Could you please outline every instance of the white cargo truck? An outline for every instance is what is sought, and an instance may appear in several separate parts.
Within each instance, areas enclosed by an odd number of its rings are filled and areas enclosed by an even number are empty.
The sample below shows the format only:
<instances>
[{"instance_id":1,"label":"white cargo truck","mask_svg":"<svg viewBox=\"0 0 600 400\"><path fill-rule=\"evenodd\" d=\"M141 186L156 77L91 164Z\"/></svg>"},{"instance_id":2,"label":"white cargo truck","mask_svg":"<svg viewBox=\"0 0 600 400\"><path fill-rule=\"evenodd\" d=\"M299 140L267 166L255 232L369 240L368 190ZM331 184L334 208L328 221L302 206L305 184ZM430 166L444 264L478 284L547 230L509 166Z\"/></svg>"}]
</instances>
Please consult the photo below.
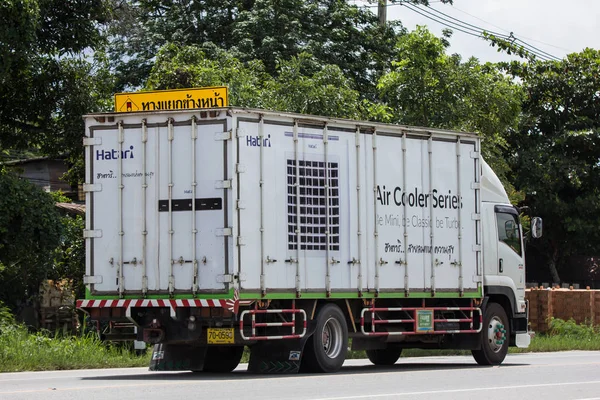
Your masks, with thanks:
<instances>
[{"instance_id":1,"label":"white cargo truck","mask_svg":"<svg viewBox=\"0 0 600 400\"><path fill-rule=\"evenodd\" d=\"M86 298L77 305L94 319L116 327L133 323L137 328L137 339L154 345L151 370L231 371L238 365L245 345L250 349L249 370L257 372L338 371L343 364L350 341L352 349L363 349L375 365L395 364L403 348L469 349L479 364L501 364L510 346L526 347L529 343L523 239L518 210L512 206L498 178L481 157L479 136L467 133L249 109L224 108L204 110L96 114L85 116L86 176ZM533 219L532 236L541 235L541 220Z\"/></svg>"}]
</instances>

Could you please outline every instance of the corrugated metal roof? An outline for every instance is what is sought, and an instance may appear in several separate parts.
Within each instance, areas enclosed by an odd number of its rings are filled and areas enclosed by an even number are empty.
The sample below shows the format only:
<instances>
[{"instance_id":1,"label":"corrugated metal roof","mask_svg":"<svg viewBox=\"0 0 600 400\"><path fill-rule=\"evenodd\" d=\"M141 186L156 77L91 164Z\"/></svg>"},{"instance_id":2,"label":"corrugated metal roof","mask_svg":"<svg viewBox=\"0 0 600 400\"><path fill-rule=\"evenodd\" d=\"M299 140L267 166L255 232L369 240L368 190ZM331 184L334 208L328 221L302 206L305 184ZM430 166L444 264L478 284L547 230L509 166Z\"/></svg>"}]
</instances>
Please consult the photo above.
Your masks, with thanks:
<instances>
[{"instance_id":1,"label":"corrugated metal roof","mask_svg":"<svg viewBox=\"0 0 600 400\"><path fill-rule=\"evenodd\" d=\"M75 214L80 215L84 215L86 210L85 209L85 205L83 204L69 203L56 203L56 207L66 211L66 212Z\"/></svg>"}]
</instances>

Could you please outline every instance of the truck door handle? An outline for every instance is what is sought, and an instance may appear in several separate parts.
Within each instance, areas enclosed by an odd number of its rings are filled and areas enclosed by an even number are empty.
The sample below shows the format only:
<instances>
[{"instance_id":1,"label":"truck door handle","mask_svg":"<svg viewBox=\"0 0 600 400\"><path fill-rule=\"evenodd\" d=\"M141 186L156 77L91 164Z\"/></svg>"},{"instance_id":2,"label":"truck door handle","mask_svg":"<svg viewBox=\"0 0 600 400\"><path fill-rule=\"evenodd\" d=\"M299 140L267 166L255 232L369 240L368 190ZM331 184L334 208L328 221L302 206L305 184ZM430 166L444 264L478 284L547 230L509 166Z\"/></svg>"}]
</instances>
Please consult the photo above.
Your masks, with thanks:
<instances>
[{"instance_id":1,"label":"truck door handle","mask_svg":"<svg viewBox=\"0 0 600 400\"><path fill-rule=\"evenodd\" d=\"M499 260L499 272L502 273L503 273L503 260L501 257Z\"/></svg>"}]
</instances>

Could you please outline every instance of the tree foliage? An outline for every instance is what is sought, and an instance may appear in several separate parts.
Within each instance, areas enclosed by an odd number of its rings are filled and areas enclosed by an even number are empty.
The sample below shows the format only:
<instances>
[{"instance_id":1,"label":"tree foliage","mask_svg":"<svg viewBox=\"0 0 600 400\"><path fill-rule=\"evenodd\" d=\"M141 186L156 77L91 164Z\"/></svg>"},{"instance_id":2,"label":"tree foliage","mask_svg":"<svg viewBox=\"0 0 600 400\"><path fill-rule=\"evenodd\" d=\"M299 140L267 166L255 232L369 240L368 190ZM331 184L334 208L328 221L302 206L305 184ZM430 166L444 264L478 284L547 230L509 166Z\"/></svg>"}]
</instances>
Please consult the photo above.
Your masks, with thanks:
<instances>
[{"instance_id":1,"label":"tree foliage","mask_svg":"<svg viewBox=\"0 0 600 400\"><path fill-rule=\"evenodd\" d=\"M139 87L143 85L154 65L155 56L161 47L171 42L180 45L223 49L242 62L261 60L268 74L275 75L279 60L289 60L303 53L310 53L323 65L336 65L351 80L355 88L374 95L374 83L380 73L388 67L394 43L404 31L397 22L380 27L376 14L341 0L230 0L220 1L208 0L201 2L189 0L176 2L151 0L125 1L118 13L119 18L112 24L111 54L121 87Z\"/></svg>"},{"instance_id":2,"label":"tree foliage","mask_svg":"<svg viewBox=\"0 0 600 400\"><path fill-rule=\"evenodd\" d=\"M85 287L83 283L83 277L85 274L85 242L83 236L83 231L85 227L85 222L82 216L71 216L67 215L60 218L61 232L61 237L60 242L54 250L52 265L47 271L47 278L56 281L62 279L70 279L72 284L73 289L77 298L83 298L85 294Z\"/></svg>"},{"instance_id":3,"label":"tree foliage","mask_svg":"<svg viewBox=\"0 0 600 400\"><path fill-rule=\"evenodd\" d=\"M360 116L363 104L359 92L353 89L351 80L345 76L337 65L322 65L314 56L304 53L287 60L278 60L275 78L266 72L264 64L259 60L243 62L225 51L213 49L211 58L200 48L193 46L178 46L171 44L165 46L160 50L148 80L147 89L181 88L225 85L229 87L230 104L235 106L261 108L310 114L320 114L338 117L356 118Z\"/></svg>"},{"instance_id":4,"label":"tree foliage","mask_svg":"<svg viewBox=\"0 0 600 400\"><path fill-rule=\"evenodd\" d=\"M396 46L396 56L392 66L392 70L381 78L378 86L381 97L392 109L392 121L398 123L476 132L483 135L483 155L506 185L510 186L507 176L509 169L501 151L507 148L506 135L517 127L521 102L523 98L520 86L506 76L492 64L481 64L473 57L463 63L459 55L447 55L449 32L442 38L436 37L424 27L418 27L415 31L401 37Z\"/></svg>"},{"instance_id":5,"label":"tree foliage","mask_svg":"<svg viewBox=\"0 0 600 400\"><path fill-rule=\"evenodd\" d=\"M513 180L516 187L527 194L523 204L531 207L532 213L543 217L545 222L545 233L541 241L531 243L542 253L547 255L554 281L560 282L559 272L562 261L573 255L597 255L600 238L597 222L600 218L600 96L600 51L587 49L582 52L571 54L559 62L512 63L506 66L509 71L522 80L526 96L519 130L510 136L507 158L514 172Z\"/></svg>"},{"instance_id":6,"label":"tree foliage","mask_svg":"<svg viewBox=\"0 0 600 400\"><path fill-rule=\"evenodd\" d=\"M261 61L254 61L244 63L227 52L217 48L203 49L196 46L180 46L173 44L168 44L159 50L157 57L146 84L146 88L154 90L214 86L229 86L229 104L244 107L265 107L263 94L265 87L272 78L265 70Z\"/></svg>"},{"instance_id":7,"label":"tree foliage","mask_svg":"<svg viewBox=\"0 0 600 400\"><path fill-rule=\"evenodd\" d=\"M82 115L98 109L98 97L106 97L106 67L99 54L92 58L91 51L100 47L105 42L100 28L110 17L108 5L104 0L78 1L36 0L9 0L0 4L0 148L14 150L38 149L43 154L51 155L68 154L79 156L81 151Z\"/></svg>"},{"instance_id":8,"label":"tree foliage","mask_svg":"<svg viewBox=\"0 0 600 400\"><path fill-rule=\"evenodd\" d=\"M26 180L20 178L4 169L0 169L0 233L0 300L14 308L19 302L23 302L36 293L42 279L47 276L47 270L51 264L53 251L59 243L61 232L60 220L51 197L36 186Z\"/></svg>"}]
</instances>

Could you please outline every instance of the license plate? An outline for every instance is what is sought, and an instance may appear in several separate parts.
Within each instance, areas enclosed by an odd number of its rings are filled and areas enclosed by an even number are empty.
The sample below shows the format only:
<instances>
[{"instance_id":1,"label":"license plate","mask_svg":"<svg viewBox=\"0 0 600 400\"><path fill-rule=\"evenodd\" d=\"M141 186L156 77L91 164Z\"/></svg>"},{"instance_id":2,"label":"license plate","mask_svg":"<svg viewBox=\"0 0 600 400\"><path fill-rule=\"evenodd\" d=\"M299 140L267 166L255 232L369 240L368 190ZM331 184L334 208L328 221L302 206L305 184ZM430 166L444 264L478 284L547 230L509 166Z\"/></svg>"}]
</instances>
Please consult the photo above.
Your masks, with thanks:
<instances>
[{"instance_id":1,"label":"license plate","mask_svg":"<svg viewBox=\"0 0 600 400\"><path fill-rule=\"evenodd\" d=\"M207 332L208 344L234 344L234 328L208 328Z\"/></svg>"}]
</instances>

